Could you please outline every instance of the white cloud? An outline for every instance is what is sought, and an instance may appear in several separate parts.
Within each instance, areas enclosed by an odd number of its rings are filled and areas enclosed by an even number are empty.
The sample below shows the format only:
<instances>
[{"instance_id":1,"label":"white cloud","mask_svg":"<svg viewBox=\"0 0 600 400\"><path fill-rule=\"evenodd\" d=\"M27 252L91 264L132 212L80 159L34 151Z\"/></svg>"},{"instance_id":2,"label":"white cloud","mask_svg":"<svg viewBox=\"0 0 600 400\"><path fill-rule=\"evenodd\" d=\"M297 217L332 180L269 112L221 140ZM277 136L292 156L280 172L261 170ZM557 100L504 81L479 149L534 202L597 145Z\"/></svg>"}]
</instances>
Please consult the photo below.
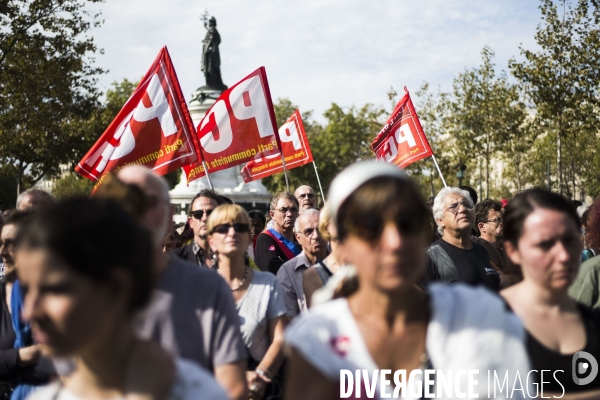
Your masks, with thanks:
<instances>
[{"instance_id":1,"label":"white cloud","mask_svg":"<svg viewBox=\"0 0 600 400\"><path fill-rule=\"evenodd\" d=\"M534 46L533 36L540 17L537 0L479 0L423 0L418 2L403 0L347 0L293 1L208 0L201 2L189 0L108 0L100 6L105 24L92 32L99 47L106 53L97 57L97 65L110 70L99 82L105 91L113 80L138 79L144 74L163 45L168 46L185 96L189 99L192 92L205 83L200 68L201 48L205 30L199 19L205 8L216 17L222 41L220 48L223 81L230 86L261 65L266 67L273 98L288 97L304 110L314 109L317 118L333 101L343 106L362 105L366 103L387 104L386 93L391 84L400 92L405 85L414 93L424 80L447 91L451 88L452 78L466 67L478 65L482 47L489 44L496 52L496 65L505 70L509 57L518 56L520 43L529 48Z\"/></svg>"}]
</instances>

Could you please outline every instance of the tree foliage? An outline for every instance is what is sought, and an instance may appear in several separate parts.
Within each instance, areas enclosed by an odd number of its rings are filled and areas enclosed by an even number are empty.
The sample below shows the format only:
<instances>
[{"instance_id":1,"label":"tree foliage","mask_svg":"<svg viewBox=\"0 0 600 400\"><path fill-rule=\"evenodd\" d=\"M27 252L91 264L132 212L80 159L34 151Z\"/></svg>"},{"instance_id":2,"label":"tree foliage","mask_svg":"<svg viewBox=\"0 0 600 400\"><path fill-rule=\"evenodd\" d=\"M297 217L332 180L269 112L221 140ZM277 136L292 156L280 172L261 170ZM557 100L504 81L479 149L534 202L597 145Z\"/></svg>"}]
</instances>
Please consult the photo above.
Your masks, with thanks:
<instances>
[{"instance_id":1,"label":"tree foliage","mask_svg":"<svg viewBox=\"0 0 600 400\"><path fill-rule=\"evenodd\" d=\"M451 141L444 122L448 112L448 94L439 90L435 93L431 91L429 83L424 82L419 90L415 92L414 104L421 124L447 184L453 185L452 176L455 172L453 167L454 157L450 151ZM406 167L407 172L420 184L424 197L435 196L444 186L432 158L426 158ZM388 94L389 98L394 100L392 106L396 101L396 92L392 89Z\"/></svg>"},{"instance_id":2,"label":"tree foliage","mask_svg":"<svg viewBox=\"0 0 600 400\"><path fill-rule=\"evenodd\" d=\"M598 144L596 134L600 125L598 110L600 73L600 12L595 1L581 0L574 3L564 0L559 3L549 0L540 0L542 19L535 36L539 49L535 51L520 48L524 61L510 60L509 65L512 73L521 83L534 108L534 125L538 130L537 135L543 137L538 145L545 144L546 159L531 157L532 162L545 165L552 159L557 191L573 196L581 186L592 186L596 195L600 192L597 182L597 170L592 177L588 172L592 170L590 161L597 157L596 149ZM542 169L539 164L533 168Z\"/></svg>"},{"instance_id":3,"label":"tree foliage","mask_svg":"<svg viewBox=\"0 0 600 400\"><path fill-rule=\"evenodd\" d=\"M59 164L72 162L88 150L97 132L90 129L89 120L99 107L95 76L103 71L93 67L93 55L97 50L92 38L86 35L91 27L99 25L98 15L89 14L84 8L85 4L100 2L101 0L5 0L0 3L0 161L5 164L16 165L19 182L26 171L35 182L45 175L59 174Z\"/></svg>"},{"instance_id":4,"label":"tree foliage","mask_svg":"<svg viewBox=\"0 0 600 400\"><path fill-rule=\"evenodd\" d=\"M508 82L507 76L503 73L496 75L495 66L493 62L494 54L493 50L485 46L481 53L482 61L481 66L462 72L454 79L453 90L448 103L449 111L446 116L445 125L453 139L453 151L459 162L465 163L472 172L478 170L480 181L485 190L479 195L484 198L490 197L490 182L494 166L492 165L493 159L504 153L512 154L511 143L519 137L526 116L524 104L520 100L518 88Z\"/></svg>"},{"instance_id":5,"label":"tree foliage","mask_svg":"<svg viewBox=\"0 0 600 400\"><path fill-rule=\"evenodd\" d=\"M71 173L54 182L52 190L52 194L59 200L75 196L89 196L93 189L95 183L90 180L82 177L75 173Z\"/></svg>"}]
</instances>

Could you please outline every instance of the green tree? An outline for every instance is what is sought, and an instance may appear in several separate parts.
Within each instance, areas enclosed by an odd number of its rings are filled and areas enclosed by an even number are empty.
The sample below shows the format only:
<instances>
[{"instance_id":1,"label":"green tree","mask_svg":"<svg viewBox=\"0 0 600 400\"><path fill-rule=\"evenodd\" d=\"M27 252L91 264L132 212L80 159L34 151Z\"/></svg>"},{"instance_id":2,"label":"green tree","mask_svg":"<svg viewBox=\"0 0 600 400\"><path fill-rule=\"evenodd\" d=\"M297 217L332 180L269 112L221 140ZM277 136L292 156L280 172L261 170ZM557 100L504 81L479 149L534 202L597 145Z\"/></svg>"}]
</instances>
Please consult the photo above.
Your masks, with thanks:
<instances>
[{"instance_id":1,"label":"green tree","mask_svg":"<svg viewBox=\"0 0 600 400\"><path fill-rule=\"evenodd\" d=\"M589 175L598 144L596 133L600 124L597 111L599 95L598 86L600 79L600 33L599 29L600 13L595 2L580 0L574 3L564 0L558 4L551 0L541 0L542 23L538 26L535 37L538 47L536 51L520 48L524 61L520 62L513 59L508 63L512 73L527 88L527 93L535 108L536 125L544 129L539 134L545 136L543 141L554 153L557 188L560 193L573 195L579 185L592 184L597 181L598 168ZM546 136L554 137L553 141L548 140ZM544 166L548 160L540 160Z\"/></svg>"},{"instance_id":2,"label":"green tree","mask_svg":"<svg viewBox=\"0 0 600 400\"><path fill-rule=\"evenodd\" d=\"M71 173L55 181L52 190L53 195L59 200L74 196L89 196L93 189L95 183L90 180L82 177L75 173Z\"/></svg>"},{"instance_id":3,"label":"green tree","mask_svg":"<svg viewBox=\"0 0 600 400\"><path fill-rule=\"evenodd\" d=\"M453 145L456 158L464 163L472 170L478 169L480 174L480 181L485 182L485 192L479 195L486 198L490 196L490 181L493 167L492 163L497 156L508 150L510 142L518 136L526 115L524 105L520 100L518 88L508 82L507 76L503 73L496 75L493 61L494 53L492 49L485 46L482 52L482 64L478 67L463 72L454 79L452 96L449 105L450 109L445 120L445 125L454 139Z\"/></svg>"},{"instance_id":4,"label":"green tree","mask_svg":"<svg viewBox=\"0 0 600 400\"><path fill-rule=\"evenodd\" d=\"M103 71L93 67L93 55L97 50L92 38L86 35L90 28L100 24L99 16L84 11L85 4L100 2L101 0L5 0L0 3L0 162L16 166L17 183L20 187L26 170L35 182L43 177L58 174L60 164L72 162L84 154L93 142L95 132L83 129L99 106L95 77Z\"/></svg>"},{"instance_id":5,"label":"green tree","mask_svg":"<svg viewBox=\"0 0 600 400\"><path fill-rule=\"evenodd\" d=\"M319 134L315 135L313 153L319 167L319 172L324 190L327 191L332 180L342 169L357 161L374 158L375 155L370 148L371 143L384 124L385 110L376 107L371 104L367 104L360 108L352 107L345 110L334 102L329 109L325 111L324 116L328 123Z\"/></svg>"}]
</instances>

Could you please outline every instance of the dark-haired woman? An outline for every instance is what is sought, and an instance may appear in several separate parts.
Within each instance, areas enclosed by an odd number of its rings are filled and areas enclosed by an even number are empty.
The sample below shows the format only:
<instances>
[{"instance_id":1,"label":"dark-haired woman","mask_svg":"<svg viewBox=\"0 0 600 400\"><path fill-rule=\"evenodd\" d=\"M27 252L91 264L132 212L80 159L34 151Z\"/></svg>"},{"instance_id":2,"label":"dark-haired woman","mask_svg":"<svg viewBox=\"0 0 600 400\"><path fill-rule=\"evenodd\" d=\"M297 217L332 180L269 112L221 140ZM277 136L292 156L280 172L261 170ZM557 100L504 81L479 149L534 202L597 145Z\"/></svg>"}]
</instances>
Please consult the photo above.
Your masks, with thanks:
<instances>
[{"instance_id":1,"label":"dark-haired woman","mask_svg":"<svg viewBox=\"0 0 600 400\"><path fill-rule=\"evenodd\" d=\"M4 279L0 286L0 383L0 399L9 399L16 400L25 399L29 393L37 387L48 383L55 375L50 359L40 357L39 345L34 343L30 325L24 322L21 316L23 301L23 294L20 283L17 278L14 243L19 227L32 215L28 212L16 211L5 218L4 224L0 229L0 256L4 265Z\"/></svg>"},{"instance_id":2,"label":"dark-haired woman","mask_svg":"<svg viewBox=\"0 0 600 400\"><path fill-rule=\"evenodd\" d=\"M363 387L360 395L353 390L351 398L367 398L366 386L370 387L375 370L405 371L406 377L424 368L444 371L479 370L478 384L468 397L488 398L487 371L494 371L513 382L517 373L526 377L529 367L523 343L524 332L517 318L506 311L501 300L483 288L472 288L462 285L432 284L425 293L417 287L425 268L425 248L428 242L428 220L430 212L422 199L416 186L404 173L388 163L366 161L350 167L333 180L328 198L332 218L337 229L340 249L346 262L356 267L358 284L356 290L344 297L316 306L294 321L286 333L286 340L292 349L285 399L334 399L340 396L341 370L366 370L368 376L348 389ZM375 399L394 392L393 376L388 375L388 383L376 378ZM413 381L413 385L402 390L402 397L417 398L423 396L423 386ZM445 392L442 397L455 398L466 392L467 378L457 381L451 393ZM503 392L495 398L510 398L510 393ZM515 392L512 398L524 398L525 394Z\"/></svg>"},{"instance_id":3,"label":"dark-haired woman","mask_svg":"<svg viewBox=\"0 0 600 400\"><path fill-rule=\"evenodd\" d=\"M56 205L35 216L31 223L22 229L17 238L17 259L22 285L26 292L23 316L32 323L32 329L43 352L53 356L72 357L76 365L75 372L66 380L57 382L32 394L32 400L126 399L131 400L186 399L224 399L226 395L210 375L192 363L174 359L157 345L138 339L133 333L132 320L134 313L146 304L153 288L152 267L152 245L148 234L134 222L129 214L110 201L99 199L83 199L75 198Z\"/></svg>"},{"instance_id":4,"label":"dark-haired woman","mask_svg":"<svg viewBox=\"0 0 600 400\"><path fill-rule=\"evenodd\" d=\"M574 398L600 398L600 377L586 384L577 384L573 379L576 375L583 379L590 374L581 374L572 367L579 366L577 353L583 351L600 360L600 321L589 308L579 304L568 295L568 289L578 273L582 246L580 238L580 219L568 201L562 196L540 189L532 189L516 196L506 207L504 215L504 233L505 247L508 257L522 269L523 281L500 292L510 307L522 321L527 331L527 348L538 383L543 387L545 397L550 393L568 399L570 394L576 394ZM542 376L541 370L549 371Z\"/></svg>"}]
</instances>

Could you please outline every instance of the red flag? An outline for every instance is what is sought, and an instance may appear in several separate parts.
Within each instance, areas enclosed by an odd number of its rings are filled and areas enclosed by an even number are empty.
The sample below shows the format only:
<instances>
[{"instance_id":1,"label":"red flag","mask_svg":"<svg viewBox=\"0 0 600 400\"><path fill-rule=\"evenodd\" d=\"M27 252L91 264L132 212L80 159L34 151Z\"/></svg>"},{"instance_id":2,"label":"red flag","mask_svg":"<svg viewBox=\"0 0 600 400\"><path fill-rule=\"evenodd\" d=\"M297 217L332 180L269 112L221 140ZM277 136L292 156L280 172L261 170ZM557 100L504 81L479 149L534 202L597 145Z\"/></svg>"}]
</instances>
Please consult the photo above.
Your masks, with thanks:
<instances>
[{"instance_id":1,"label":"red flag","mask_svg":"<svg viewBox=\"0 0 600 400\"><path fill-rule=\"evenodd\" d=\"M255 71L221 94L215 103L208 111L196 129L198 139L201 146L202 155L210 172L226 169L252 160L258 157L280 154L278 146L278 138L275 134L276 130L275 116L264 66ZM201 162L197 162L192 165L183 166L188 183L203 176L205 172Z\"/></svg>"},{"instance_id":2,"label":"red flag","mask_svg":"<svg viewBox=\"0 0 600 400\"><path fill-rule=\"evenodd\" d=\"M404 88L406 92L405 96L399 101L387 122L372 143L371 148L375 153L377 158L397 165L401 168L405 167L414 162L432 155L432 151L406 88Z\"/></svg>"},{"instance_id":3,"label":"red flag","mask_svg":"<svg viewBox=\"0 0 600 400\"><path fill-rule=\"evenodd\" d=\"M85 177L100 183L108 173L115 172L128 165L145 165L161 176L198 160L199 147L194 134L193 124L174 69L167 48L163 47L152 65L134 92L113 121L99 139L74 169Z\"/></svg>"},{"instance_id":4,"label":"red flag","mask_svg":"<svg viewBox=\"0 0 600 400\"><path fill-rule=\"evenodd\" d=\"M278 134L285 158L286 168L288 170L304 165L313 161L313 158L307 137L299 110L296 110L284 124L279 129ZM283 171L282 161L279 153L271 156L262 157L258 157L245 165L241 171L242 177L246 183L272 175Z\"/></svg>"}]
</instances>

